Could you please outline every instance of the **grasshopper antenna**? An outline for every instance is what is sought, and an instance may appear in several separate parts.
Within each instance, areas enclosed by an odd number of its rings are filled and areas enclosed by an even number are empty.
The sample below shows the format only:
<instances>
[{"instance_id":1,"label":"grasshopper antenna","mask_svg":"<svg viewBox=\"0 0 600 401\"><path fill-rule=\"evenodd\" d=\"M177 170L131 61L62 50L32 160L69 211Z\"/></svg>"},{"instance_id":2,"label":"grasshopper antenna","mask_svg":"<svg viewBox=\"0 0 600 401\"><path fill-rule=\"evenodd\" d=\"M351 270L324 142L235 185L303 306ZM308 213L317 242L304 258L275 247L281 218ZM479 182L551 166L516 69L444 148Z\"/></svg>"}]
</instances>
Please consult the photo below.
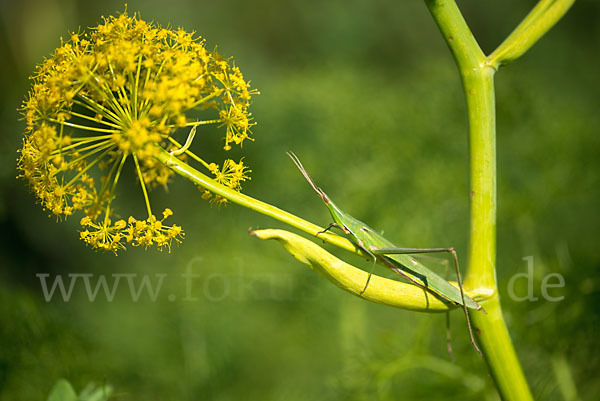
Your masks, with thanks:
<instances>
[{"instance_id":1,"label":"grasshopper antenna","mask_svg":"<svg viewBox=\"0 0 600 401\"><path fill-rule=\"evenodd\" d=\"M289 151L285 153L292 159L292 160L296 166L300 171L304 177L315 191L318 193L325 203L329 203L329 199L322 189L317 186L312 179L305 169L297 156L293 152Z\"/></svg>"}]
</instances>

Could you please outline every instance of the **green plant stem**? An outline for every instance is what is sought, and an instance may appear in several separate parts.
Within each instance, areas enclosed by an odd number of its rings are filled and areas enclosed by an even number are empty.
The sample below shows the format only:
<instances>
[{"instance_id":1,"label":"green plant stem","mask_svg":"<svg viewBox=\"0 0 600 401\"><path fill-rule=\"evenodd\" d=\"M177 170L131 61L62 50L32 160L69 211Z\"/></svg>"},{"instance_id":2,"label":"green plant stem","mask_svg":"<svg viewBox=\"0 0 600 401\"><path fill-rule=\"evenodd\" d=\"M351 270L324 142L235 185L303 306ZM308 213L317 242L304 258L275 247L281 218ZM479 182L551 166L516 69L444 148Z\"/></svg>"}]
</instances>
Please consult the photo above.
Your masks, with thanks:
<instances>
[{"instance_id":1,"label":"green plant stem","mask_svg":"<svg viewBox=\"0 0 600 401\"><path fill-rule=\"evenodd\" d=\"M496 163L495 140L495 103L493 79L495 69L486 63L487 59L476 42L455 2L451 0L426 0L426 4L439 27L457 63L461 76L467 104L469 127L469 133L471 204L469 258L468 268L464 283L465 289L489 294L490 298L481 302L488 314L470 312L471 319L477 330L483 353L501 396L504 400L519 401L529 401L533 399L513 346L503 317L498 295L495 268L496 242Z\"/></svg>"},{"instance_id":2,"label":"green plant stem","mask_svg":"<svg viewBox=\"0 0 600 401\"><path fill-rule=\"evenodd\" d=\"M506 39L488 58L488 64L496 69L500 66L507 64L517 59L539 40L544 34L562 18L574 3L576 0L541 0Z\"/></svg>"},{"instance_id":3,"label":"green plant stem","mask_svg":"<svg viewBox=\"0 0 600 401\"><path fill-rule=\"evenodd\" d=\"M283 210L222 185L161 148L159 153L156 157L156 159L177 173L203 188L232 202L248 208L292 226L314 236L318 232L323 231L323 228ZM367 256L349 240L343 237L328 232L319 234L319 238L331 244L339 247L353 253L363 256Z\"/></svg>"}]
</instances>

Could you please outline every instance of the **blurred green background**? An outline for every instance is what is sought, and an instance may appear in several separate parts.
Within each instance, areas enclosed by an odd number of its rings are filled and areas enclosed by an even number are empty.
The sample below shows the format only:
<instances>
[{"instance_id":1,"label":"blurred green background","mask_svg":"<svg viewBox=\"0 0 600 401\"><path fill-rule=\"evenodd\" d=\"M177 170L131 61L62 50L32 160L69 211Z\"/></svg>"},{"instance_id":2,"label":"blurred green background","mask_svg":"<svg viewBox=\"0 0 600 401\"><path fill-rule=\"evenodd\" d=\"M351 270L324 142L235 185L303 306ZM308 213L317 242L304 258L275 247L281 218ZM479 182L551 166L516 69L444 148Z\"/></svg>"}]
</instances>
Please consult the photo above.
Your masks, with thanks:
<instances>
[{"instance_id":1,"label":"blurred green background","mask_svg":"<svg viewBox=\"0 0 600 401\"><path fill-rule=\"evenodd\" d=\"M247 234L247 228L287 227L241 207L212 208L192 185L176 176L166 194L160 189L151 194L155 208L171 207L175 212L173 221L184 226L187 239L170 254L133 248L116 256L92 251L78 239L78 217L59 224L38 206L23 181L16 180L16 158L24 127L17 110L29 87L28 75L72 30L99 24L102 15L116 14L125 8L119 1L31 0L0 3L0 82L2 86L0 152L0 400L43 400L56 380L65 376L79 390L89 382L112 384L119 400L498 400L483 361L470 346L464 321L458 313L452 315L452 332L457 364L452 364L446 352L444 315L418 314L370 304L337 289L293 259L276 243L258 241ZM290 149L298 154L314 178L343 208L404 246L456 246L464 266L468 233L468 173L465 105L455 65L422 1L240 1L128 1L128 10L159 23L196 31L221 52L232 57L260 94L253 103L255 141L231 152L236 159L243 156L254 172L243 191L323 226L329 222L329 214L284 153ZM559 24L520 60L497 74L498 166L498 281L507 323L536 400L593 400L600 392L599 323L600 157L600 81L600 6L593 0L581 0ZM158 274L167 275L154 303L146 293L135 303L123 278L112 303L101 293L91 303L80 281L68 303L57 295L46 303L37 273L64 276L75 273L100 275L127 274L149 275L154 285ZM485 52L493 50L533 5L534 1L468 1L459 4ZM516 301L508 295L508 282L514 274L527 272L527 256L534 256L532 290L538 301ZM223 160L221 132L197 139L196 150L210 159ZM548 291L560 302L544 300L540 285L548 273L562 274L566 286ZM197 274L189 301L182 275L188 268ZM123 189L123 198L143 212L140 193ZM527 295L527 280L516 280L515 294Z\"/></svg>"}]
</instances>

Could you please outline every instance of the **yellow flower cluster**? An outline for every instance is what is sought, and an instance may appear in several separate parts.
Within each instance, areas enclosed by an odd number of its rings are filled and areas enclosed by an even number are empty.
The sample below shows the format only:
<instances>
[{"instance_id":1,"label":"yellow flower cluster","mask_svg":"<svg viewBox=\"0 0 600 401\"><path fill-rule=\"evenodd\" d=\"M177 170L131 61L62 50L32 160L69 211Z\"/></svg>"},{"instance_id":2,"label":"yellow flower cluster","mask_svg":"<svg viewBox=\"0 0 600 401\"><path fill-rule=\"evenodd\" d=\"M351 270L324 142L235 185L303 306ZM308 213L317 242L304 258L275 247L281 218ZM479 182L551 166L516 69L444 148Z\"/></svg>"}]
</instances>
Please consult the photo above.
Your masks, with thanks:
<instances>
[{"instance_id":1,"label":"yellow flower cluster","mask_svg":"<svg viewBox=\"0 0 600 401\"><path fill-rule=\"evenodd\" d=\"M215 51L208 51L203 40L181 29L167 29L124 13L118 16L105 18L103 23L87 33L75 33L38 67L33 77L33 86L22 107L27 126L18 164L21 176L27 179L43 207L58 217L68 216L79 210L84 212L82 239L93 247L115 251L124 248L124 243L144 246L155 245L160 249L170 246L171 241L181 237L181 228L164 226L163 221L171 212L165 214L163 220L157 220L152 213L147 191L157 185L166 186L173 172L155 158L160 152L181 147L176 134L187 135L191 127L202 129L206 124L225 128L225 151L249 138L253 124L248 108L252 94L257 94L244 79L239 69ZM111 224L111 219L119 219L112 206L118 182L127 165L134 170L144 195L148 217L145 221L132 218ZM187 150L180 157L190 157L198 161L213 174L218 182L239 191L250 170L241 161L225 160L222 169ZM198 119L199 112L205 113L209 119Z\"/></svg>"},{"instance_id":2,"label":"yellow flower cluster","mask_svg":"<svg viewBox=\"0 0 600 401\"><path fill-rule=\"evenodd\" d=\"M172 214L171 210L167 208L163 213L163 219L159 220L153 215L144 221L129 217L128 222L124 220L120 220L113 224L108 218L99 223L95 222L89 217L84 217L80 223L86 230L80 232L81 239L95 248L116 252L121 249L125 249L125 242L135 246L142 246L146 248L155 244L161 250L166 247L170 250L172 240L180 242L183 237L183 233L181 227L176 225L170 226L163 225L164 220Z\"/></svg>"},{"instance_id":3,"label":"yellow flower cluster","mask_svg":"<svg viewBox=\"0 0 600 401\"><path fill-rule=\"evenodd\" d=\"M55 128L45 123L41 123L37 129L31 133L21 150L20 167L23 172L23 176L30 182L32 188L44 207L56 215L70 215L75 211L85 209L88 215L97 215L99 202L93 178L86 174L87 168L85 160L73 160L71 164L77 173L74 178L67 182L59 173L67 168L67 163L58 150L71 147L71 138L67 136L58 137ZM39 165L44 165L45 169L40 169Z\"/></svg>"},{"instance_id":4,"label":"yellow flower cluster","mask_svg":"<svg viewBox=\"0 0 600 401\"><path fill-rule=\"evenodd\" d=\"M215 181L226 186L238 191L241 189L241 183L249 178L248 174L252 171L248 167L243 164L243 160L238 163L228 158L220 169L216 163L210 163L207 167L215 177ZM205 199L210 199L211 203L220 205L227 203L226 199L220 196L211 194L209 191L204 190L202 197Z\"/></svg>"}]
</instances>

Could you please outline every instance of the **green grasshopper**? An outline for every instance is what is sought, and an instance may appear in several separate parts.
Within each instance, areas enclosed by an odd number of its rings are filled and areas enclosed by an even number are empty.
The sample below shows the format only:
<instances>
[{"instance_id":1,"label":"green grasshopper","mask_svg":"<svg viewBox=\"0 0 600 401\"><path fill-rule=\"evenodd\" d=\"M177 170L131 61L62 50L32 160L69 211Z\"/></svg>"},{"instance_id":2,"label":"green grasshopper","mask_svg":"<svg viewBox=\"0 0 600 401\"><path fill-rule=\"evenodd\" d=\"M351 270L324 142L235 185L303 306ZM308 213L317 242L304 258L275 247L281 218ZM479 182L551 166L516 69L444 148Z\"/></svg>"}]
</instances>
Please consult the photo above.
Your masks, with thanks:
<instances>
[{"instance_id":1,"label":"green grasshopper","mask_svg":"<svg viewBox=\"0 0 600 401\"><path fill-rule=\"evenodd\" d=\"M334 227L339 229L353 240L358 248L371 257L375 263L378 259L387 267L407 280L444 301L462 306L465 314L471 342L476 350L481 353L474 339L467 308L484 311L481 305L468 296L463 291L457 255L453 248L400 248L367 225L341 210L322 189L317 186L307 172L296 155L289 151L288 154L310 185L316 191L328 208L334 221L323 231L316 233L318 235L329 230ZM415 259L409 254L434 253L440 252L451 253L455 265L459 287L457 288ZM367 289L372 273L371 271L361 295ZM449 353L451 349L449 345Z\"/></svg>"}]
</instances>

